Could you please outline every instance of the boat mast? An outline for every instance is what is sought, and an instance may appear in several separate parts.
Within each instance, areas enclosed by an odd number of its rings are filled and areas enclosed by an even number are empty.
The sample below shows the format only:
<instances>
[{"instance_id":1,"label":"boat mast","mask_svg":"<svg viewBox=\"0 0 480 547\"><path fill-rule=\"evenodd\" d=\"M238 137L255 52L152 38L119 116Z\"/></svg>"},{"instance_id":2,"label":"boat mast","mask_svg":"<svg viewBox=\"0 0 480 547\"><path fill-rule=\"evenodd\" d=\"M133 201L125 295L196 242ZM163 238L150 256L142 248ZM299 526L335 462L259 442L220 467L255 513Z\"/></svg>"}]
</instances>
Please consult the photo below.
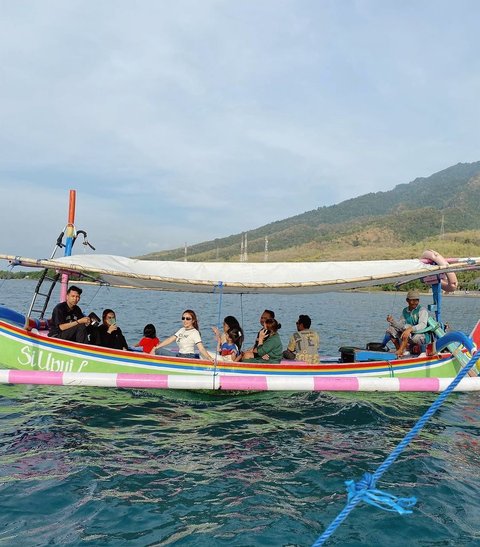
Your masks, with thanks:
<instances>
[{"instance_id":1,"label":"boat mast","mask_svg":"<svg viewBox=\"0 0 480 547\"><path fill-rule=\"evenodd\" d=\"M76 194L76 190L70 190L69 195L69 207L67 224L65 232L65 247L64 256L71 256L72 252L72 248L75 240L75 228L74 224L75 220ZM62 302L66 300L66 296L68 285L69 276L65 273L62 274L61 282L60 301Z\"/></svg>"}]
</instances>

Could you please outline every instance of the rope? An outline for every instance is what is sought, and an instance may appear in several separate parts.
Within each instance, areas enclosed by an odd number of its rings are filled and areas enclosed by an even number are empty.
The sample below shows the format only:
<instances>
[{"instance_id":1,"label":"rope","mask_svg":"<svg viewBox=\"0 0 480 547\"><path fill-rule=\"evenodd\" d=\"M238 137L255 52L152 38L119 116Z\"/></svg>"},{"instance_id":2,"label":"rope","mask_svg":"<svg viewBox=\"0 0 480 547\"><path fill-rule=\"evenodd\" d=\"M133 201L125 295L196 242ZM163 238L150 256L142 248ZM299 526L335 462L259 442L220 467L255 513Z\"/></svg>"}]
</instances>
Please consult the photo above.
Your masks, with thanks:
<instances>
[{"instance_id":1,"label":"rope","mask_svg":"<svg viewBox=\"0 0 480 547\"><path fill-rule=\"evenodd\" d=\"M86 307L89 308L91 308L93 302L97 296L99 292L105 285L99 284L96 291L90 300L90 301Z\"/></svg>"},{"instance_id":2,"label":"rope","mask_svg":"<svg viewBox=\"0 0 480 547\"><path fill-rule=\"evenodd\" d=\"M219 281L217 285L214 288L214 293L218 287L219 291L219 301L217 321L217 327L219 334L221 331L221 327L223 330L223 321L221 322L222 303L223 297L223 290L224 286L222 281ZM213 389L215 389L215 376L217 375L218 353L218 342L215 346L214 371L213 369Z\"/></svg>"},{"instance_id":3,"label":"rope","mask_svg":"<svg viewBox=\"0 0 480 547\"><path fill-rule=\"evenodd\" d=\"M243 293L240 293L240 304L241 316L241 320L240 324L244 335L245 337L244 321L243 302Z\"/></svg>"},{"instance_id":4,"label":"rope","mask_svg":"<svg viewBox=\"0 0 480 547\"><path fill-rule=\"evenodd\" d=\"M7 270L7 274L8 273L12 273L14 268L17 264L16 260L14 263L13 261L8 265ZM8 279L12 279L7 275L2 281L0 284L0 291L3 287L3 286ZM9 272L8 271L9 269L11 271Z\"/></svg>"},{"instance_id":5,"label":"rope","mask_svg":"<svg viewBox=\"0 0 480 547\"><path fill-rule=\"evenodd\" d=\"M331 523L322 535L315 542L312 547L317 547L323 545L358 503L362 501L388 511L395 511L401 514L411 513L410 509L416 502L416 498L397 498L381 491L375 489L375 483L395 461L404 449L422 429L433 415L440 407L461 381L475 365L480 357L480 349L471 358L445 390L437 398L429 408L392 452L377 469L373 474L365 473L361 480L357 483L353 481L346 481L348 496L347 504L344 508Z\"/></svg>"}]
</instances>

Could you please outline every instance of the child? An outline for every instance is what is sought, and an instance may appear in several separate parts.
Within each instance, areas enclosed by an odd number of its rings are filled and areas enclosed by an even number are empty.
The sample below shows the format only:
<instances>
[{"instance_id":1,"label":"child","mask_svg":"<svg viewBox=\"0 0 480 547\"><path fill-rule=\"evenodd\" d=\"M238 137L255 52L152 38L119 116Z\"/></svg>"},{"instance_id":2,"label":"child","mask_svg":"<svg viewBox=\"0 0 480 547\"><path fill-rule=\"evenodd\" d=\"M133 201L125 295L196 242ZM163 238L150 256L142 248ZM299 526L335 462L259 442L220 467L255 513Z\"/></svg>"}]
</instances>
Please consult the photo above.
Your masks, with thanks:
<instances>
[{"instance_id":1,"label":"child","mask_svg":"<svg viewBox=\"0 0 480 547\"><path fill-rule=\"evenodd\" d=\"M150 353L155 346L161 342L156 336L156 330L154 324L148 324L144 327L143 334L144 336L135 347L141 347L145 353Z\"/></svg>"},{"instance_id":2,"label":"child","mask_svg":"<svg viewBox=\"0 0 480 547\"><path fill-rule=\"evenodd\" d=\"M225 333L227 341L221 344L218 342L217 348L220 355L224 360L238 361L241 357L241 353L238 345L242 337L242 333L239 329L235 328L231 328Z\"/></svg>"}]
</instances>

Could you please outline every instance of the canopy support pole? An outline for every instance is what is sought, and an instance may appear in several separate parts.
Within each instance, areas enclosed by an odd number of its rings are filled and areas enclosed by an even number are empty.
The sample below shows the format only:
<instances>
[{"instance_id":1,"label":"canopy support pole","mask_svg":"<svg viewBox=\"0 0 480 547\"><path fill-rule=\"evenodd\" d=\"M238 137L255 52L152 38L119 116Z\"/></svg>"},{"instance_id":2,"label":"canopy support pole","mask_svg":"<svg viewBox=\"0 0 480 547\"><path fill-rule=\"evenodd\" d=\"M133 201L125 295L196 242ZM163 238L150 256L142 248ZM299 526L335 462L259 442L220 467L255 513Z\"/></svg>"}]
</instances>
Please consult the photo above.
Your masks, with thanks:
<instances>
[{"instance_id":1,"label":"canopy support pole","mask_svg":"<svg viewBox=\"0 0 480 547\"><path fill-rule=\"evenodd\" d=\"M64 256L71 256L73 244L75 239L75 228L74 224L75 220L76 194L76 190L70 190L69 197L69 206L68 219L65 234L66 238L65 243L65 249ZM65 273L63 273L61 279L60 303L61 302L65 301L67 292L69 276Z\"/></svg>"},{"instance_id":2,"label":"canopy support pole","mask_svg":"<svg viewBox=\"0 0 480 547\"><path fill-rule=\"evenodd\" d=\"M223 330L223 321L221 321L222 314L223 292L223 282L219 281L215 288L219 288L219 300L217 322L217 329L220 334ZM217 368L219 352L218 351L218 344L216 344L215 353L214 366L213 375L212 380L213 378L213 385L212 389L216 389L215 384L216 377L218 374Z\"/></svg>"}]
</instances>

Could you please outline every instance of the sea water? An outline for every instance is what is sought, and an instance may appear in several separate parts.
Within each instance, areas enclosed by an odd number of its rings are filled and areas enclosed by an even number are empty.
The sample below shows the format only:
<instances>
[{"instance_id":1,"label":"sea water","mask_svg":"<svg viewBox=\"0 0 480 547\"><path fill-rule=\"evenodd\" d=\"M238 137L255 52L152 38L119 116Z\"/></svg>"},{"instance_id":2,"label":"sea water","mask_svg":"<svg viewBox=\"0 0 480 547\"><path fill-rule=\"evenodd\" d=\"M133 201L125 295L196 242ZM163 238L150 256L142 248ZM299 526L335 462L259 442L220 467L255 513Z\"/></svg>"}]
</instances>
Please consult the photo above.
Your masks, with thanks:
<instances>
[{"instance_id":1,"label":"sea water","mask_svg":"<svg viewBox=\"0 0 480 547\"><path fill-rule=\"evenodd\" d=\"M38 386L0 386L0 545L127 545L138 546L171 545L200 546L311 545L346 504L344 480L357 479L379 466L433 401L435 394L283 393L223 394ZM480 495L479 394L453 394L376 485L397 496L419 498L411 515L399 516L360 503L329 540L327 545L444 546L480 545ZM112 307L130 344L140 340L144 324L154 322L162 339L178 329L182 310L192 308L198 313L204 343L214 349L211 327L229 313L243 320L247 343L252 343L263 308L273 309L282 324L281 335L285 345L300 313L309 314L322 337L322 354L335 355L341 345L363 345L382 338L387 313L397 315L405 303L403 294L369 293L339 293L293 297L172 294L86 287L80 304L86 313ZM480 315L480 299L459 296L444 299L444 318L452 328L469 332ZM0 284L0 303L26 312L35 283L13 280Z\"/></svg>"}]
</instances>

